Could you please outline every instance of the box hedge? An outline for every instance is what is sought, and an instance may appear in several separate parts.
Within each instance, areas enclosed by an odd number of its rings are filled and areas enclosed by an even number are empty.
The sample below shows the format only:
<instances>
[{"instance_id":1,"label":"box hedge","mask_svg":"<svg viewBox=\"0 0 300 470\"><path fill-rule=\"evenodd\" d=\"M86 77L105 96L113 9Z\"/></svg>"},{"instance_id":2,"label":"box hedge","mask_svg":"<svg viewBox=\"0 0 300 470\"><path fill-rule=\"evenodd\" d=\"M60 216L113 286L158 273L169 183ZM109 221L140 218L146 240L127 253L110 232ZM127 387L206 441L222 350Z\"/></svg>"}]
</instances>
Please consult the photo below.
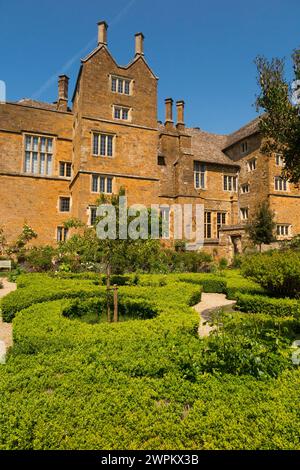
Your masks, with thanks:
<instances>
[{"instance_id":1,"label":"box hedge","mask_svg":"<svg viewBox=\"0 0 300 470\"><path fill-rule=\"evenodd\" d=\"M300 318L300 302L296 300L287 298L273 298L261 295L253 295L240 293L236 293L235 297L237 301L236 307L242 312L259 313L263 313L276 316L292 316L296 318Z\"/></svg>"}]
</instances>

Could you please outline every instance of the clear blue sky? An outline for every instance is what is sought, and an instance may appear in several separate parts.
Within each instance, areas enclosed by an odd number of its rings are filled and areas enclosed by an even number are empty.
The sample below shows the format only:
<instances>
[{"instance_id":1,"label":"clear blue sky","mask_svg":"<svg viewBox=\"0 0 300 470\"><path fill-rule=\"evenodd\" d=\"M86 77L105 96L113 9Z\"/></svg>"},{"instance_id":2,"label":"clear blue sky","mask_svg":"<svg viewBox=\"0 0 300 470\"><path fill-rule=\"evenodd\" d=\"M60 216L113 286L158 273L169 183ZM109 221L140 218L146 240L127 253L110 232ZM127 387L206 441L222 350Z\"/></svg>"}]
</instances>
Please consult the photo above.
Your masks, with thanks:
<instances>
[{"instance_id":1,"label":"clear blue sky","mask_svg":"<svg viewBox=\"0 0 300 470\"><path fill-rule=\"evenodd\" d=\"M145 34L145 54L149 64L159 78L159 119L164 120L164 98L184 99L186 103L186 123L190 126L198 126L205 130L220 133L232 132L257 115L253 104L257 90L254 59L259 53L270 57L277 56L289 58L291 51L300 44L300 0L131 0L0 0L0 55L1 59L0 78L7 83L7 100L12 101L25 97L31 97L52 102L57 96L56 74L65 73L71 77L70 87L72 93L81 58L96 46L97 30L96 22L105 18L109 25L108 36L109 48L118 63L125 65L132 59L134 50L134 33L141 31Z\"/></svg>"}]
</instances>

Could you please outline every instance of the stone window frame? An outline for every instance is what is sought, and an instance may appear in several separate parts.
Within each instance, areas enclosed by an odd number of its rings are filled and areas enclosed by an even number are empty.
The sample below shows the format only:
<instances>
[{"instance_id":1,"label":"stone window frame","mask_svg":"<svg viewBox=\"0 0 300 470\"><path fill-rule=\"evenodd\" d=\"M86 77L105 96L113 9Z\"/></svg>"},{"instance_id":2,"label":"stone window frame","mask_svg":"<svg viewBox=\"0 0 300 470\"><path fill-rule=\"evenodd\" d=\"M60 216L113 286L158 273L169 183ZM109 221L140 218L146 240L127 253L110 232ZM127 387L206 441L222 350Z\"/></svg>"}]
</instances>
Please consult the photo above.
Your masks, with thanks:
<instances>
[{"instance_id":1,"label":"stone window frame","mask_svg":"<svg viewBox=\"0 0 300 470\"><path fill-rule=\"evenodd\" d=\"M62 242L66 241L68 237L69 230L68 228L61 225L56 227L56 241L58 242Z\"/></svg>"},{"instance_id":2,"label":"stone window frame","mask_svg":"<svg viewBox=\"0 0 300 470\"><path fill-rule=\"evenodd\" d=\"M275 153L275 165L278 167L283 167L284 165L283 155L280 153Z\"/></svg>"},{"instance_id":3,"label":"stone window frame","mask_svg":"<svg viewBox=\"0 0 300 470\"><path fill-rule=\"evenodd\" d=\"M252 172L256 170L257 168L257 158L255 157L253 158L252 158L248 160L247 161L247 170L248 172Z\"/></svg>"},{"instance_id":4,"label":"stone window frame","mask_svg":"<svg viewBox=\"0 0 300 470\"><path fill-rule=\"evenodd\" d=\"M287 192L289 191L289 187L288 180L279 175L275 176L274 177L274 190L278 192ZM278 183L280 187L278 187ZM284 186L285 184L285 188Z\"/></svg>"},{"instance_id":5,"label":"stone window frame","mask_svg":"<svg viewBox=\"0 0 300 470\"><path fill-rule=\"evenodd\" d=\"M240 210L240 218L242 221L246 221L249 220L249 207L247 206L245 207L241 207Z\"/></svg>"},{"instance_id":6,"label":"stone window frame","mask_svg":"<svg viewBox=\"0 0 300 470\"><path fill-rule=\"evenodd\" d=\"M114 192L114 185L115 181L113 176L104 174L91 174L91 193L96 194L113 194ZM97 178L97 192L93 190L94 183L94 179ZM104 191L101 191L101 178L105 179L104 180L104 184L105 188ZM111 180L111 192L108 191L108 180Z\"/></svg>"},{"instance_id":7,"label":"stone window frame","mask_svg":"<svg viewBox=\"0 0 300 470\"><path fill-rule=\"evenodd\" d=\"M217 238L220 238L219 233L222 226L226 225L227 217L228 213L225 211L217 211L216 216L216 228ZM224 218L224 222L223 223L223 218ZM223 217L224 215L225 217Z\"/></svg>"},{"instance_id":8,"label":"stone window frame","mask_svg":"<svg viewBox=\"0 0 300 470\"><path fill-rule=\"evenodd\" d=\"M22 166L21 173L34 176L41 177L49 177L53 176L54 165L55 161L56 147L56 136L48 134L32 132L28 131L22 131L23 145L23 151ZM26 171L26 152L30 152L30 166L32 170L32 163L33 153L37 153L37 160L38 172ZM30 151L27 150L26 149L26 137L38 138L38 150L34 151L32 146ZM41 139L48 139L52 141L52 152L47 151L41 152ZM45 155L45 159L44 164L45 171L41 174L41 155ZM51 156L51 169L50 173L47 173L48 156Z\"/></svg>"},{"instance_id":9,"label":"stone window frame","mask_svg":"<svg viewBox=\"0 0 300 470\"><path fill-rule=\"evenodd\" d=\"M205 163L200 161L201 160L194 160L193 164L194 182L194 188L198 190L200 189L204 190L207 189L207 167ZM199 168L202 168L199 170L195 170L196 164L199 164ZM197 176L198 176L200 185L199 183L198 187L196 183L197 179ZM203 184L202 186L202 182L203 180Z\"/></svg>"},{"instance_id":10,"label":"stone window frame","mask_svg":"<svg viewBox=\"0 0 300 470\"><path fill-rule=\"evenodd\" d=\"M230 192L234 192L236 193L238 189L238 175L228 174L223 174L223 191ZM232 178L231 189L228 189L228 179L225 185L226 178ZM225 187L226 185L226 189Z\"/></svg>"},{"instance_id":11,"label":"stone window frame","mask_svg":"<svg viewBox=\"0 0 300 470\"><path fill-rule=\"evenodd\" d=\"M69 214L71 212L72 206L72 197L68 195L60 195L58 198L58 212L62 213L63 214ZM61 200L64 199L69 199L69 209L68 211L64 210L61 210L62 205L61 204Z\"/></svg>"},{"instance_id":12,"label":"stone window frame","mask_svg":"<svg viewBox=\"0 0 300 470\"><path fill-rule=\"evenodd\" d=\"M132 122L132 108L127 106L117 104L113 104L115 105L112 105L112 118L117 121L124 122ZM123 118L123 113L125 109L128 113L128 118L126 119ZM119 118L115 116L115 113L118 108L120 111L120 116Z\"/></svg>"},{"instance_id":13,"label":"stone window frame","mask_svg":"<svg viewBox=\"0 0 300 470\"><path fill-rule=\"evenodd\" d=\"M249 182L241 184L240 189L241 187L241 194L249 194L250 192L250 183ZM247 187L248 189L249 190L245 191L242 189L244 188Z\"/></svg>"},{"instance_id":14,"label":"stone window frame","mask_svg":"<svg viewBox=\"0 0 300 470\"><path fill-rule=\"evenodd\" d=\"M212 239L212 215L213 211L204 211L204 239ZM208 214L209 216L209 221L208 218ZM209 235L211 236L208 236Z\"/></svg>"},{"instance_id":15,"label":"stone window frame","mask_svg":"<svg viewBox=\"0 0 300 470\"><path fill-rule=\"evenodd\" d=\"M292 236L291 231L291 224L285 223L279 223L277 224L276 225L276 236L279 237L290 237ZM281 231L284 232L286 231L288 233L280 233ZM281 230L282 229L284 230Z\"/></svg>"},{"instance_id":16,"label":"stone window frame","mask_svg":"<svg viewBox=\"0 0 300 470\"><path fill-rule=\"evenodd\" d=\"M110 92L116 94L126 96L132 96L133 94L133 79L129 77L122 76L117 74L110 74L109 77L109 88ZM129 93L125 93L125 83L129 81ZM113 90L113 82L114 78L117 81L116 86L116 90ZM119 91L119 84L120 80L123 84L122 87L122 91Z\"/></svg>"},{"instance_id":17,"label":"stone window frame","mask_svg":"<svg viewBox=\"0 0 300 470\"><path fill-rule=\"evenodd\" d=\"M170 207L171 206L163 204L159 205L159 216L161 220L161 234L160 234L162 239L170 239L171 218L171 212Z\"/></svg>"},{"instance_id":18,"label":"stone window frame","mask_svg":"<svg viewBox=\"0 0 300 470\"><path fill-rule=\"evenodd\" d=\"M70 178L72 177L72 162L59 160L59 177ZM62 176L61 171L62 165L64 166L64 170L63 172L64 174ZM67 168L70 168L70 175L67 175Z\"/></svg>"},{"instance_id":19,"label":"stone window frame","mask_svg":"<svg viewBox=\"0 0 300 470\"><path fill-rule=\"evenodd\" d=\"M97 216L96 214L97 210L97 206L93 205L89 205L88 210L88 226L90 226L91 227L95 225L96 218ZM94 216L95 220L93 224L93 211L95 211Z\"/></svg>"},{"instance_id":20,"label":"stone window frame","mask_svg":"<svg viewBox=\"0 0 300 470\"><path fill-rule=\"evenodd\" d=\"M116 141L116 135L115 133L98 130L92 130L91 133L91 152L93 157L100 158L108 158L110 159L115 157ZM112 137L112 155L105 154L101 154L101 136L110 137ZM98 154L94 153L94 147L95 149L94 142L94 138L96 134L98 137L98 148L99 152ZM106 150L109 144L105 144Z\"/></svg>"}]
</instances>

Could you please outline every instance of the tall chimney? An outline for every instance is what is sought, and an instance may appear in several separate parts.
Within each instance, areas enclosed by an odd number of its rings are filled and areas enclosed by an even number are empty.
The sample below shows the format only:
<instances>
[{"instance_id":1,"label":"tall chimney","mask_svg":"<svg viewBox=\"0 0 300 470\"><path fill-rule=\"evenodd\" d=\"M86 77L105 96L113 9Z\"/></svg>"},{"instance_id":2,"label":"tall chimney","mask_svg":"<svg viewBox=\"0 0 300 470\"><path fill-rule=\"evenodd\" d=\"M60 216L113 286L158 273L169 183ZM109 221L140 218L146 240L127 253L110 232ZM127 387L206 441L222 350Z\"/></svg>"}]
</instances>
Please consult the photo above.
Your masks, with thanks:
<instances>
[{"instance_id":1,"label":"tall chimney","mask_svg":"<svg viewBox=\"0 0 300 470\"><path fill-rule=\"evenodd\" d=\"M178 130L183 130L185 129L184 116L184 110L185 102L182 100L176 102L177 112L177 122L176 126Z\"/></svg>"},{"instance_id":2,"label":"tall chimney","mask_svg":"<svg viewBox=\"0 0 300 470\"><path fill-rule=\"evenodd\" d=\"M173 124L173 100L172 98L169 98L165 99L165 125L171 126L172 128Z\"/></svg>"},{"instance_id":3,"label":"tall chimney","mask_svg":"<svg viewBox=\"0 0 300 470\"><path fill-rule=\"evenodd\" d=\"M105 21L102 21L98 22L98 45L107 45L107 32L108 26L106 22Z\"/></svg>"},{"instance_id":4,"label":"tall chimney","mask_svg":"<svg viewBox=\"0 0 300 470\"><path fill-rule=\"evenodd\" d=\"M136 33L135 36L135 56L143 56L144 54L144 37L143 33Z\"/></svg>"},{"instance_id":5,"label":"tall chimney","mask_svg":"<svg viewBox=\"0 0 300 470\"><path fill-rule=\"evenodd\" d=\"M58 96L57 109L61 111L67 111L68 107L68 93L69 81L69 77L65 75L60 75L58 79Z\"/></svg>"}]
</instances>

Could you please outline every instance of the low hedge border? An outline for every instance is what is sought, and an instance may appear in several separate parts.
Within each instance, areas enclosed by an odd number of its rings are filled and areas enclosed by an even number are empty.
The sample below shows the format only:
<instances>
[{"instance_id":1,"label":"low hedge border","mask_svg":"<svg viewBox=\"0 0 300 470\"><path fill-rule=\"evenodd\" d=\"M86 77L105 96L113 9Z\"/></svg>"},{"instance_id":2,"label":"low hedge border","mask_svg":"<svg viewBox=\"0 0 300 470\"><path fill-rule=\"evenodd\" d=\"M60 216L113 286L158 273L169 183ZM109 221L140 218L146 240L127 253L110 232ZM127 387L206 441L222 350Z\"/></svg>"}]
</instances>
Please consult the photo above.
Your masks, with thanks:
<instances>
[{"instance_id":1,"label":"low hedge border","mask_svg":"<svg viewBox=\"0 0 300 470\"><path fill-rule=\"evenodd\" d=\"M286 317L291 316L296 318L300 318L300 302L296 300L287 298L274 298L261 295L253 295L240 293L236 293L235 296L237 302L236 306L240 311L250 313L262 313L274 316Z\"/></svg>"}]
</instances>

